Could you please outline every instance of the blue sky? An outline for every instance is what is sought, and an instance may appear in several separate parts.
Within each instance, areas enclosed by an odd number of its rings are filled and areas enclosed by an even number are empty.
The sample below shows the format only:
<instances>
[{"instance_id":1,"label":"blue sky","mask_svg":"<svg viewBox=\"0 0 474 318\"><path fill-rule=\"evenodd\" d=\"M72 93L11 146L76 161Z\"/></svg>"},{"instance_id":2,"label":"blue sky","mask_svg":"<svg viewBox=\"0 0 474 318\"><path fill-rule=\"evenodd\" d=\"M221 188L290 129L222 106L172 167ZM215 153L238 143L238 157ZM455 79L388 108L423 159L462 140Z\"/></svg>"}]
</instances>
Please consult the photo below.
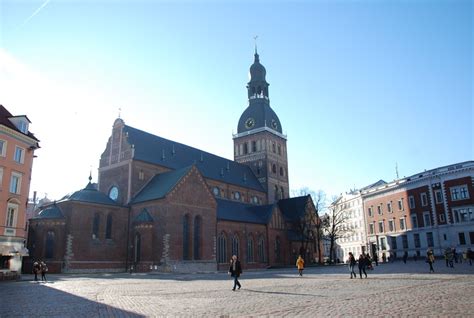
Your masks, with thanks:
<instances>
[{"instance_id":1,"label":"blue sky","mask_svg":"<svg viewBox=\"0 0 474 318\"><path fill-rule=\"evenodd\" d=\"M262 64L266 67L271 105L278 115L288 139L290 188L296 189L304 187L336 194L383 179L394 180L396 162L401 177L440 166L473 159L473 9L471 1L290 1L70 1L66 0L34 1L2 1L0 5L0 88L0 102L15 114L27 114L32 121L31 129L42 142L35 159L31 189L55 198L84 187L91 169L96 180L100 155L104 149L119 108L126 124L229 158L233 158L232 135L247 104L246 87L249 67L253 61L254 36L258 35L258 49Z\"/></svg>"}]
</instances>

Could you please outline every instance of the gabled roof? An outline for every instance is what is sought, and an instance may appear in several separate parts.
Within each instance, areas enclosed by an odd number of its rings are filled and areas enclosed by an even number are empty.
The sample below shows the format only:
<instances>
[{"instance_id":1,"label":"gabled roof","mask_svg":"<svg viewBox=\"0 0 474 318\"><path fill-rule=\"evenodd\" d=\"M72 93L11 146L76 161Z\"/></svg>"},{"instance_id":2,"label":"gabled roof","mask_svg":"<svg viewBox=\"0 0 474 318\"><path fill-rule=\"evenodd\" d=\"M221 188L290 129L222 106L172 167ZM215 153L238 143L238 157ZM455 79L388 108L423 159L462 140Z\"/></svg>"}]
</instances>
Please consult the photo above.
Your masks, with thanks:
<instances>
[{"instance_id":1,"label":"gabled roof","mask_svg":"<svg viewBox=\"0 0 474 318\"><path fill-rule=\"evenodd\" d=\"M16 127L9 119L12 118L19 117L23 117L21 116L13 116L4 106L0 104L0 125L3 125L14 130L31 138L38 142L40 141L30 132L29 131L26 135ZM26 119L30 122L28 118L25 115Z\"/></svg>"},{"instance_id":2,"label":"gabled roof","mask_svg":"<svg viewBox=\"0 0 474 318\"><path fill-rule=\"evenodd\" d=\"M95 185L89 182L87 186L83 189L75 192L64 200L67 201L73 201L93 203L100 204L117 206L121 205L115 201L111 199L104 193L98 191Z\"/></svg>"},{"instance_id":3,"label":"gabled roof","mask_svg":"<svg viewBox=\"0 0 474 318\"><path fill-rule=\"evenodd\" d=\"M136 223L142 223L153 222L154 220L152 216L151 216L146 208L144 208L134 219L133 221Z\"/></svg>"},{"instance_id":4,"label":"gabled roof","mask_svg":"<svg viewBox=\"0 0 474 318\"><path fill-rule=\"evenodd\" d=\"M305 196L297 197L279 200L278 205L284 217L289 221L296 221L300 219L305 215L306 211L306 207L310 194Z\"/></svg>"},{"instance_id":5,"label":"gabled roof","mask_svg":"<svg viewBox=\"0 0 474 318\"><path fill-rule=\"evenodd\" d=\"M264 192L263 188L251 169L247 166L186 145L162 138L129 126L125 125L123 130L128 136L128 142L134 146L134 159L159 165L175 170L195 164L204 177Z\"/></svg>"},{"instance_id":6,"label":"gabled roof","mask_svg":"<svg viewBox=\"0 0 474 318\"><path fill-rule=\"evenodd\" d=\"M60 209L56 204L53 204L49 206L40 211L38 215L32 218L33 219L53 219L64 218L64 216Z\"/></svg>"},{"instance_id":7,"label":"gabled roof","mask_svg":"<svg viewBox=\"0 0 474 318\"><path fill-rule=\"evenodd\" d=\"M230 221L251 223L262 224L268 224L270 220L274 206L273 204L269 205L265 205L257 206L234 201L216 198L217 204L217 219Z\"/></svg>"},{"instance_id":8,"label":"gabled roof","mask_svg":"<svg viewBox=\"0 0 474 318\"><path fill-rule=\"evenodd\" d=\"M164 198L178 183L183 177L189 173L193 166L189 166L187 167L155 175L135 197L131 201L131 203L136 203L159 199Z\"/></svg>"},{"instance_id":9,"label":"gabled roof","mask_svg":"<svg viewBox=\"0 0 474 318\"><path fill-rule=\"evenodd\" d=\"M380 180L374 183L364 187L360 189L360 191L367 190L371 188L387 184L388 183L381 179Z\"/></svg>"}]
</instances>

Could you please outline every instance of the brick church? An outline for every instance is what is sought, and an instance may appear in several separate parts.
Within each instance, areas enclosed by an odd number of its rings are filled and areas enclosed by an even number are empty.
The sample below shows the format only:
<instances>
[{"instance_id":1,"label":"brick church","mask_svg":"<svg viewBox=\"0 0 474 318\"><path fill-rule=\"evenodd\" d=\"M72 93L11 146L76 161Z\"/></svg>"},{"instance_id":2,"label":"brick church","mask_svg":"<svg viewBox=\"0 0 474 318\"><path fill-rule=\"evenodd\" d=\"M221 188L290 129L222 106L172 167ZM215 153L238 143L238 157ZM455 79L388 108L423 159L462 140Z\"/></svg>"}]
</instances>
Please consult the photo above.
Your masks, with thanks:
<instances>
[{"instance_id":1,"label":"brick church","mask_svg":"<svg viewBox=\"0 0 474 318\"><path fill-rule=\"evenodd\" d=\"M26 259L24 269L29 272L33 261L44 259L52 272L76 272L125 271L131 268L135 271L171 271L184 272L226 270L230 257L235 253L241 260L244 268L264 268L294 264L297 254L303 254L308 261L318 258L315 247L296 225L308 215L317 213L310 196L289 198L289 185L287 147L280 120L270 105L266 71L255 51L254 62L250 68L250 80L248 84L248 106L239 118L237 134L233 135L234 149L234 161L174 141L168 140L127 125L121 118L115 120L110 137L100 159L98 184L92 183L91 177L85 188L43 207L38 216L30 220L28 238L30 257Z\"/></svg>"}]
</instances>

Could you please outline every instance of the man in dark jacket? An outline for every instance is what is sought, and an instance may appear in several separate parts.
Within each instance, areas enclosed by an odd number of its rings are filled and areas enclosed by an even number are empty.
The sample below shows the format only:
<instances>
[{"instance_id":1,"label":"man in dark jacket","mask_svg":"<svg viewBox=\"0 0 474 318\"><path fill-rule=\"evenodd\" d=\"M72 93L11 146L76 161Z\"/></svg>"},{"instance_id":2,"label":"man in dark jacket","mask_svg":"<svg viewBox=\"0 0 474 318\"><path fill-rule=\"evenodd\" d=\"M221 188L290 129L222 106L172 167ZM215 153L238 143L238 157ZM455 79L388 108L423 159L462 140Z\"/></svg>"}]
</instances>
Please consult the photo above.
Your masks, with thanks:
<instances>
[{"instance_id":1,"label":"man in dark jacket","mask_svg":"<svg viewBox=\"0 0 474 318\"><path fill-rule=\"evenodd\" d=\"M363 255L365 254L360 254L358 261L358 265L360 277L361 280L362 278L362 273L364 273L365 277L366 278L367 278L367 274L365 270L365 269L367 265L367 258Z\"/></svg>"},{"instance_id":2,"label":"man in dark jacket","mask_svg":"<svg viewBox=\"0 0 474 318\"><path fill-rule=\"evenodd\" d=\"M236 255L233 255L231 260L230 265L229 272L234 279L234 285L232 290L235 291L237 285L239 290L241 287L241 285L239 281L238 280L239 277L242 273L242 269L241 264Z\"/></svg>"}]
</instances>

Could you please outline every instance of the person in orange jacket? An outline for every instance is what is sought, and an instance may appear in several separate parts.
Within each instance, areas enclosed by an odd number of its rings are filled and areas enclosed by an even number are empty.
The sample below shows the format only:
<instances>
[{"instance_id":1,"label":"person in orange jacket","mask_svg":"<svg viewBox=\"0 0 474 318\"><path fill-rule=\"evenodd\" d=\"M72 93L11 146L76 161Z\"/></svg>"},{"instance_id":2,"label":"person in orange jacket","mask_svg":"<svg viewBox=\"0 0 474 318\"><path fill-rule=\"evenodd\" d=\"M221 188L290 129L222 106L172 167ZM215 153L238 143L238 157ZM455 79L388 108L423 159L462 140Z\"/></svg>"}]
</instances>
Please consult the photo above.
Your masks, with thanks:
<instances>
[{"instance_id":1,"label":"person in orange jacket","mask_svg":"<svg viewBox=\"0 0 474 318\"><path fill-rule=\"evenodd\" d=\"M296 262L297 269L298 267L299 276L303 276L302 275L304 268L304 260L301 256L300 254Z\"/></svg>"}]
</instances>

